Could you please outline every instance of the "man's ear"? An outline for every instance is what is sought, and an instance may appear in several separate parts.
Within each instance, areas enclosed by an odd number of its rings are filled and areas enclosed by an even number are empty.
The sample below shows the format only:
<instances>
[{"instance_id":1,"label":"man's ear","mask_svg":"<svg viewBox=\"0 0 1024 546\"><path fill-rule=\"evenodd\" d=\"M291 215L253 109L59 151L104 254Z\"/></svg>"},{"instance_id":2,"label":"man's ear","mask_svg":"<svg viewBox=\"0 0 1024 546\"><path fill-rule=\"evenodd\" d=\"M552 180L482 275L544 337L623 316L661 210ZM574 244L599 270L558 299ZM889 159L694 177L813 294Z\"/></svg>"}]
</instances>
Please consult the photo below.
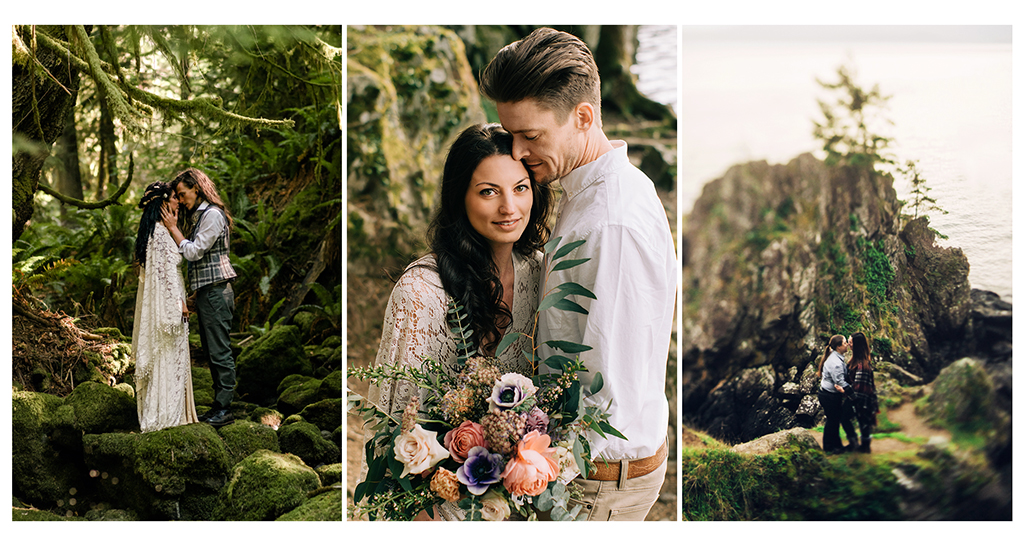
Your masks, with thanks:
<instances>
[{"instance_id":1,"label":"man's ear","mask_svg":"<svg viewBox=\"0 0 1024 546\"><path fill-rule=\"evenodd\" d=\"M596 121L595 110L593 105L588 102L581 102L576 107L574 111L574 116L577 129L583 131L587 131L593 126Z\"/></svg>"}]
</instances>

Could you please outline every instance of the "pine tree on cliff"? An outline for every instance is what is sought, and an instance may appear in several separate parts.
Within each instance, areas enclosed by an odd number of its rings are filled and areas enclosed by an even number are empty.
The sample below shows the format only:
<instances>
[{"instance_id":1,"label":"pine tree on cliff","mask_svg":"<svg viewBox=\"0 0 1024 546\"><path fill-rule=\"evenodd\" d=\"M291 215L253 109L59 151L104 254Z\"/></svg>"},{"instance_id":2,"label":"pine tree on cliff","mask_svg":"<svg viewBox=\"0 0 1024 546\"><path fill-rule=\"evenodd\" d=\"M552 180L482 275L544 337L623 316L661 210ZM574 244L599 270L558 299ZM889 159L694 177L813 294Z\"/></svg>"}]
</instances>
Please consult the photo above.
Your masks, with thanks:
<instances>
[{"instance_id":1,"label":"pine tree on cliff","mask_svg":"<svg viewBox=\"0 0 1024 546\"><path fill-rule=\"evenodd\" d=\"M926 180L922 175L915 161L911 160L906 160L902 166L897 169L897 172L906 177L911 187L910 194L910 198L908 203L913 209L913 219L917 219L922 212L934 211L943 214L949 214L947 211L938 206L937 201L929 195L931 188L926 185Z\"/></svg>"},{"instance_id":2,"label":"pine tree on cliff","mask_svg":"<svg viewBox=\"0 0 1024 546\"><path fill-rule=\"evenodd\" d=\"M827 155L825 162L830 165L843 163L853 166L865 166L873 170L876 164L890 164L894 161L883 152L892 139L877 132L879 125L892 125L891 121L883 116L889 96L882 95L877 84L868 92L855 82L855 70L844 64L837 69L838 82L826 82L816 78L819 85L838 96L833 103L818 98L818 103L824 118L824 122L814 121L814 137L823 141L823 149Z\"/></svg>"}]
</instances>

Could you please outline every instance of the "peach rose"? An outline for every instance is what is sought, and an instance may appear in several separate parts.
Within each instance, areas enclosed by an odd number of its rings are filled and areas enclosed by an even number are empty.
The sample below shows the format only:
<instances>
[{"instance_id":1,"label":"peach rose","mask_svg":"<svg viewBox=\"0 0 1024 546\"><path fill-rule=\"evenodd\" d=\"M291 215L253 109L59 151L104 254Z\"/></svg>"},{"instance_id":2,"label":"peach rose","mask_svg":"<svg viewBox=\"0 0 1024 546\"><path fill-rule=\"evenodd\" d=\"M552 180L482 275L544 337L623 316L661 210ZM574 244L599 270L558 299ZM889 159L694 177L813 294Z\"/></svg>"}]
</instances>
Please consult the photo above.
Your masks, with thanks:
<instances>
[{"instance_id":1,"label":"peach rose","mask_svg":"<svg viewBox=\"0 0 1024 546\"><path fill-rule=\"evenodd\" d=\"M464 463L469 452L474 447L488 447L484 437L484 428L479 424L467 420L457 427L447 432L444 437L444 445L449 451L453 459L457 462Z\"/></svg>"},{"instance_id":2,"label":"peach rose","mask_svg":"<svg viewBox=\"0 0 1024 546\"><path fill-rule=\"evenodd\" d=\"M482 519L486 521L502 521L511 516L511 509L506 499L491 489L480 499L483 506L481 510L482 514Z\"/></svg>"},{"instance_id":3,"label":"peach rose","mask_svg":"<svg viewBox=\"0 0 1024 546\"><path fill-rule=\"evenodd\" d=\"M399 477L404 477L410 474L419 474L431 468L449 456L449 452L437 442L437 434L423 429L421 425L417 424L409 432L405 432L399 435L395 442L395 458L404 465L403 473Z\"/></svg>"},{"instance_id":4,"label":"peach rose","mask_svg":"<svg viewBox=\"0 0 1024 546\"><path fill-rule=\"evenodd\" d=\"M444 468L438 468L430 482L430 489L439 495L438 496L450 502L456 503L460 501L459 482L454 473Z\"/></svg>"},{"instance_id":5,"label":"peach rose","mask_svg":"<svg viewBox=\"0 0 1024 546\"><path fill-rule=\"evenodd\" d=\"M524 495L533 496L538 495L546 489L548 482L557 478L560 472L554 449L550 448L550 437L532 430L524 436L517 446L516 452L507 465L502 475L504 485L508 491L515 495Z\"/></svg>"}]
</instances>

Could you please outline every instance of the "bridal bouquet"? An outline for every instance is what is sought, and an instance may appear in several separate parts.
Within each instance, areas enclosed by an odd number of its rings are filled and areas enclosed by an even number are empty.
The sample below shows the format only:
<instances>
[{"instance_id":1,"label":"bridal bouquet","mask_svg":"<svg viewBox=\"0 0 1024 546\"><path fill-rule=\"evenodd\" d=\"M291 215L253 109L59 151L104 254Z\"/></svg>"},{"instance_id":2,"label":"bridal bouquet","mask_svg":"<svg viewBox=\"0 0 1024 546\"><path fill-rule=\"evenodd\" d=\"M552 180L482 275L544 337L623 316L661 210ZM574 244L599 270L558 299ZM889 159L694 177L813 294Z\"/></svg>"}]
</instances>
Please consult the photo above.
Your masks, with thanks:
<instances>
[{"instance_id":1,"label":"bridal bouquet","mask_svg":"<svg viewBox=\"0 0 1024 546\"><path fill-rule=\"evenodd\" d=\"M553 520L574 520L581 507L568 508L570 496L579 494L569 482L579 474L588 475L594 468L585 431L624 437L609 424L607 409L584 404L584 387L591 395L601 390L603 381L598 372L588 386L581 384L579 374L587 370L578 356L572 359L557 353L542 362L556 373L535 375L531 378L504 370L496 357L478 356L464 340L470 334L463 329L462 308L453 304L448 311L452 331L460 341L460 372L454 376L432 359L426 358L421 369L398 365L350 370L349 375L360 379L406 381L427 392L426 399L412 398L399 421L359 397L350 396L350 409L360 412L376 433L366 444L367 477L354 491L355 515L366 514L370 519L409 520L424 510L433 518L433 507L447 500L460 506L467 520L498 521L511 518L536 519L536 511L548 512ZM567 297L573 295L595 299L594 294L576 283L564 283L546 294L537 311L553 307L586 314L586 310ZM557 248L558 238L545 247L553 271L577 266L587 260L559 260L585 241L577 241ZM543 343L567 354L579 354L591 347L553 339ZM495 354L500 354L523 333L510 333L499 343ZM537 343L531 352L523 352L537 370Z\"/></svg>"}]
</instances>

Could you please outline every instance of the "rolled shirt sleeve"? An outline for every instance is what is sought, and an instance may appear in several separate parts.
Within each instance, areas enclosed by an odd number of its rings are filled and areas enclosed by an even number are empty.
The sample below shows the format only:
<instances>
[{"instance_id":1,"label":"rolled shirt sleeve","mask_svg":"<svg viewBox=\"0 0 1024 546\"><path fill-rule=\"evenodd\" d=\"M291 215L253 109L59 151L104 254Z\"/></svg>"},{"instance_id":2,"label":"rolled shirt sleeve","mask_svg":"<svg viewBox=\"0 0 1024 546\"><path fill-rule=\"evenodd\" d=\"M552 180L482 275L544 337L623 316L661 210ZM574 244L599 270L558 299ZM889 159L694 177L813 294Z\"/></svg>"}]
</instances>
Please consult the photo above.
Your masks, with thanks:
<instances>
[{"instance_id":1,"label":"rolled shirt sleeve","mask_svg":"<svg viewBox=\"0 0 1024 546\"><path fill-rule=\"evenodd\" d=\"M203 214L199 225L193 235L193 239L183 239L179 245L178 250L186 260L193 262L200 260L213 245L219 235L225 230L225 219L223 214ZM199 210L209 207L208 203L202 203Z\"/></svg>"}]
</instances>

